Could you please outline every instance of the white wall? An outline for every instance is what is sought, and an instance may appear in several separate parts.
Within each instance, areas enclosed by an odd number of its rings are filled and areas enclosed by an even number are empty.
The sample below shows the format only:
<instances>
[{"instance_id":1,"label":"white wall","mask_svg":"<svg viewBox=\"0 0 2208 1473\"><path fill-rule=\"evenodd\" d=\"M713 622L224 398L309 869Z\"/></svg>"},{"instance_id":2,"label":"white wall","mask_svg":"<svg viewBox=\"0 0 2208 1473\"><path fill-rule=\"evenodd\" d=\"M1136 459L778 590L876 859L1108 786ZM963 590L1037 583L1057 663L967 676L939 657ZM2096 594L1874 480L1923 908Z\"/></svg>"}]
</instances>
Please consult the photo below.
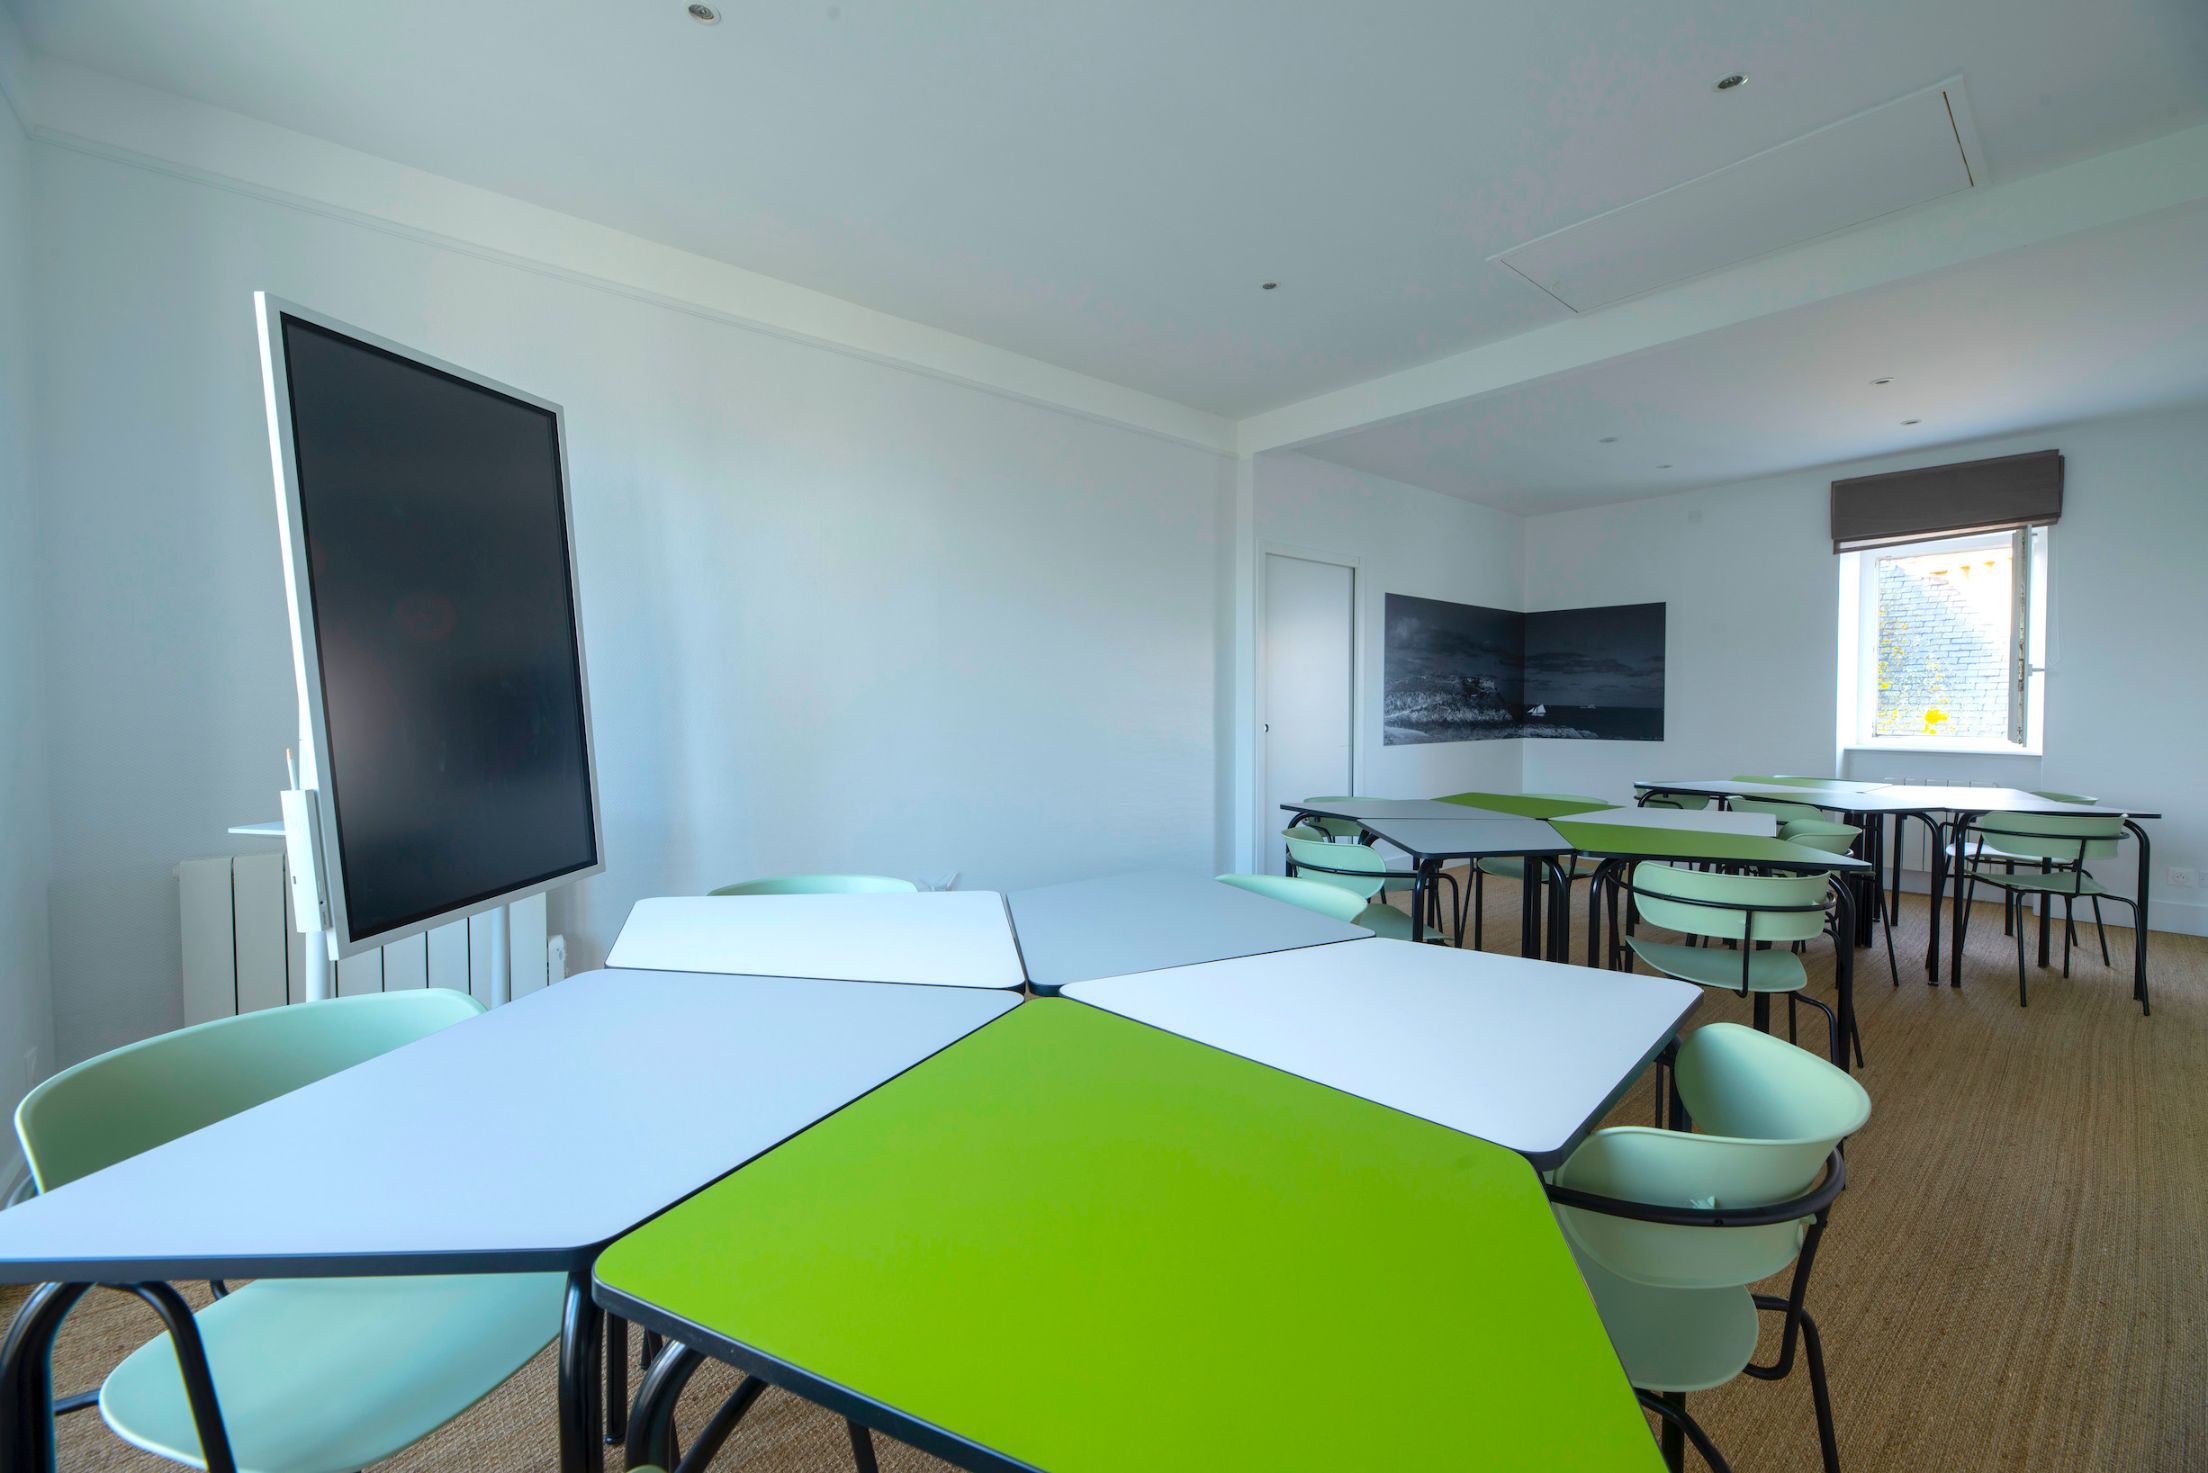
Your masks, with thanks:
<instances>
[{"instance_id":1,"label":"white wall","mask_svg":"<svg viewBox=\"0 0 2208 1473\"><path fill-rule=\"evenodd\" d=\"M47 795L46 723L40 718L43 623L39 593L38 516L32 482L33 360L30 320L31 146L4 94L0 92L0 1104L12 1111L15 1100L54 1060L50 1007L47 895L52 818ZM11 1132L0 1138L0 1191L5 1191L19 1161ZM26 1053L36 1050L36 1067L26 1070Z\"/></svg>"},{"instance_id":2,"label":"white wall","mask_svg":"<svg viewBox=\"0 0 2208 1473\"><path fill-rule=\"evenodd\" d=\"M226 849L225 825L271 814L295 715L249 293L264 287L563 402L568 415L577 541L610 871L554 902L577 968L595 963L635 899L772 871L863 869L998 888L1145 864L1215 866L1222 549L1232 464L1218 454L308 210L60 147L37 147L45 536L56 828L53 941L60 1051L71 1058L174 1024L178 1015L174 862Z\"/></svg>"},{"instance_id":3,"label":"white wall","mask_svg":"<svg viewBox=\"0 0 2208 1473\"><path fill-rule=\"evenodd\" d=\"M1256 458L1254 521L1258 555L1268 550L1303 551L1358 561L1362 699L1357 743L1358 791L1379 795L1424 796L1474 789L1515 791L1520 779L1520 740L1387 746L1382 743L1385 594L1394 593L1509 609L1523 608L1520 519L1509 514L1302 455L1282 452ZM1257 814L1261 833L1278 831L1278 814Z\"/></svg>"},{"instance_id":4,"label":"white wall","mask_svg":"<svg viewBox=\"0 0 2208 1473\"><path fill-rule=\"evenodd\" d=\"M1529 519L1525 528L1529 609L1658 600L1669 602L1667 740L1660 744L1528 742L1523 772L1527 787L1625 796L1635 778L1766 771L1831 772L1839 759L1852 777L1986 781L2081 792L2168 815L2153 825L2155 927L2208 934L2203 892L2171 889L2166 869L2208 864L2208 764L2201 759L2201 732L2208 729L2208 683L2199 651L2202 620L2200 550L2208 544L2208 408L2079 424L1609 507ZM2043 758L1903 753L1836 755L1838 571L1828 532L1829 484L1833 479L2054 447L2067 456L2064 517L2050 535L2049 648Z\"/></svg>"}]
</instances>

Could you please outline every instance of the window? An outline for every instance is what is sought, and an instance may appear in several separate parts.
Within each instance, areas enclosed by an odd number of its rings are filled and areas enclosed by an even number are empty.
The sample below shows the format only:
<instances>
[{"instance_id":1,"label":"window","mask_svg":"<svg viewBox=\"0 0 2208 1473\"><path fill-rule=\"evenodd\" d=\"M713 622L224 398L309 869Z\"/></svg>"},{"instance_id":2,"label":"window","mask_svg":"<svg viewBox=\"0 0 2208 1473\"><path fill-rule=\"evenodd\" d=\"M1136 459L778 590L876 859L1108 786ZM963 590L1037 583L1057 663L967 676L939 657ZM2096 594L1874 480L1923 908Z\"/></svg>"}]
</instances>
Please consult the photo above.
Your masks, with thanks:
<instances>
[{"instance_id":1,"label":"window","mask_svg":"<svg viewBox=\"0 0 2208 1473\"><path fill-rule=\"evenodd\" d=\"M2039 747L2043 682L2047 528L2034 528L1884 547L1842 555L1842 739L1848 746L2033 751Z\"/></svg>"}]
</instances>

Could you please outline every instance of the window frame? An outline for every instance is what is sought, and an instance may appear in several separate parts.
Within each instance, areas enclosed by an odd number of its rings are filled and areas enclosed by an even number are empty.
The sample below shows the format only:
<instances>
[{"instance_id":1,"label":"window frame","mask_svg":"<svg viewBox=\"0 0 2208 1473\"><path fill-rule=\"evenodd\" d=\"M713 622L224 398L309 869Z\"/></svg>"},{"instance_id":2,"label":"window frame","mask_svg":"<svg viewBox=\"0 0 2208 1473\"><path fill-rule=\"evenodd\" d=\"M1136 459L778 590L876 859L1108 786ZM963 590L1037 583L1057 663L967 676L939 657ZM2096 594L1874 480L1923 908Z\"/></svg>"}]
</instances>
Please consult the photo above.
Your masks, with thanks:
<instances>
[{"instance_id":1,"label":"window frame","mask_svg":"<svg viewBox=\"0 0 2208 1473\"><path fill-rule=\"evenodd\" d=\"M2051 527L2040 525L2003 531L1936 538L1853 550L1840 554L1840 745L1847 751L1896 751L2042 756L2044 724ZM1979 737L1883 736L1876 734L1878 624L1877 563L1883 557L1982 551L2004 546L2011 548L2013 584L2010 627L2008 740Z\"/></svg>"}]
</instances>

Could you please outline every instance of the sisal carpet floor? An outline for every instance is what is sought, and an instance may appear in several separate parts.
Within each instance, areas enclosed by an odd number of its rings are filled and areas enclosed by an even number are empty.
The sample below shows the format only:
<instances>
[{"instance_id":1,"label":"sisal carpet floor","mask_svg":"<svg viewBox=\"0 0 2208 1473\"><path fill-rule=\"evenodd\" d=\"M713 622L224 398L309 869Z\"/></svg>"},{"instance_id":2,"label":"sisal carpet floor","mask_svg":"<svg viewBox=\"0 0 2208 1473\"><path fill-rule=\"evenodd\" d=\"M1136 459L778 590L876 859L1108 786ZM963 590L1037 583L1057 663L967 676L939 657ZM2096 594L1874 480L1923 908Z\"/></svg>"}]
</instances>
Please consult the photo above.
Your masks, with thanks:
<instances>
[{"instance_id":1,"label":"sisal carpet floor","mask_svg":"<svg viewBox=\"0 0 2208 1473\"><path fill-rule=\"evenodd\" d=\"M1923 984L1923 904L1906 901L1897 940L1903 985L1891 986L1882 948L1859 955L1858 1001L1875 1116L1849 1149L1850 1188L1836 1210L1808 1300L1826 1335L1843 1461L1851 1470L2197 1470L2208 1468L2208 940L2157 934L2153 942L2154 1017L2143 1020L2129 996L2128 970L2103 970L2096 947L2080 954L2073 981L2034 971L2032 1007L2017 1008L2012 957L1994 909L1980 907L1960 991ZM389 1469L540 1470L555 1461L550 1355ZM1818 1466L1807 1383L1801 1374L1777 1384L1743 1380L1689 1402L1738 1470L1810 1470ZM787 1395L768 1392L715 1466L778 1473L851 1467L840 1423ZM63 1390L88 1387L149 1331L146 1312L118 1296L99 1295L72 1318L55 1363ZM68 1473L171 1467L119 1444L89 1412L65 1419L60 1466ZM682 1424L692 1428L734 1379L711 1369L694 1382ZM1508 884L1489 884L1490 942L1515 929L1516 893ZM882 1440L882 1467L902 1473L946 1465ZM1702 1007L1699 1019L1746 1018L1745 1005L1719 995ZM1619 1106L1619 1121L1647 1121L1651 1105L1645 1085ZM2109 940L2121 966L2131 934L2111 926ZM1476 1435L1466 1442L1466 1468L1480 1466ZM0 1312L11 1313L19 1293L0 1289ZM1828 959L1816 991L1830 997Z\"/></svg>"}]
</instances>

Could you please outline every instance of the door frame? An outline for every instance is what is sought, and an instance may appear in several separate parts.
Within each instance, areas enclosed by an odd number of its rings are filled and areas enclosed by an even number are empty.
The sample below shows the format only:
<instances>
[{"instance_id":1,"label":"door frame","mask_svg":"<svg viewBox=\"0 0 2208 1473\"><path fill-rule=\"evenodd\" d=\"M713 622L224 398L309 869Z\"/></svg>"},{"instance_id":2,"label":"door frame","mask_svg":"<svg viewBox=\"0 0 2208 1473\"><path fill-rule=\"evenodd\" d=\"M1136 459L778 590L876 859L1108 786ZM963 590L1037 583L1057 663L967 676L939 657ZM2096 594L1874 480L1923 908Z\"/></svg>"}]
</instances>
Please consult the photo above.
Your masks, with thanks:
<instances>
[{"instance_id":1,"label":"door frame","mask_svg":"<svg viewBox=\"0 0 2208 1473\"><path fill-rule=\"evenodd\" d=\"M1278 811L1267 812L1267 702L1268 558L1275 555L1349 569L1351 576L1350 625L1350 752L1351 792L1361 792L1365 776L1365 739L1364 577L1361 557L1289 542L1259 541L1257 550L1253 686L1255 707L1251 730L1255 812L1251 834L1253 867L1261 871L1282 819Z\"/></svg>"}]
</instances>

